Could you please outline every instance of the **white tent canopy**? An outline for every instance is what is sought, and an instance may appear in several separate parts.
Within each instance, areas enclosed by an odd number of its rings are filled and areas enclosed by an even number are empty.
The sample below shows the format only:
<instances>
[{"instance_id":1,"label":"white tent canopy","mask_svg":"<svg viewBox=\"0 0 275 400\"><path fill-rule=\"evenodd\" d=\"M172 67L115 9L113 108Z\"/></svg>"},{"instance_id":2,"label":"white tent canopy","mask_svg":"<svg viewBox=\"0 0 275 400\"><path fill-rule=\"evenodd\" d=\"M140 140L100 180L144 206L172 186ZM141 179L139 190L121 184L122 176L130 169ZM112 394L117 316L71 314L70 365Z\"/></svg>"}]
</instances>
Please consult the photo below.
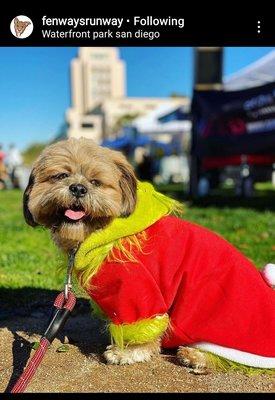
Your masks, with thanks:
<instances>
[{"instance_id":1,"label":"white tent canopy","mask_svg":"<svg viewBox=\"0 0 275 400\"><path fill-rule=\"evenodd\" d=\"M249 88L259 86L275 81L275 49L265 56L254 62L246 67L235 73L224 78L224 89L229 91L246 89Z\"/></svg>"},{"instance_id":2,"label":"white tent canopy","mask_svg":"<svg viewBox=\"0 0 275 400\"><path fill-rule=\"evenodd\" d=\"M189 132L191 128L191 122L188 120L176 120L163 123L159 121L159 118L181 107L189 111L189 104L186 104L186 106L177 106L168 102L161 105L156 109L147 115L138 117L132 122L132 126L136 127L141 134L150 134L168 132L172 134L183 132Z\"/></svg>"}]
</instances>

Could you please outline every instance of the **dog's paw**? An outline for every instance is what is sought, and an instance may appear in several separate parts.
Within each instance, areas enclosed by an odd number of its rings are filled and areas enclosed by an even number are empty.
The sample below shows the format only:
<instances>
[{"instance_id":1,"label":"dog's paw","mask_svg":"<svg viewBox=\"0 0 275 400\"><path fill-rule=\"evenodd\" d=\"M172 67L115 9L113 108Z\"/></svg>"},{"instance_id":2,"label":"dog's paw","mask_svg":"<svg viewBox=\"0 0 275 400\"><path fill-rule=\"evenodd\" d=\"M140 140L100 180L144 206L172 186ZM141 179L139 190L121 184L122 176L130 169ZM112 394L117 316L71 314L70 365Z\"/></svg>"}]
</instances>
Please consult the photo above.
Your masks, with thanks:
<instances>
[{"instance_id":1,"label":"dog's paw","mask_svg":"<svg viewBox=\"0 0 275 400\"><path fill-rule=\"evenodd\" d=\"M104 353L104 356L108 364L114 364L118 365L133 364L139 362L146 362L150 361L154 353L149 346L139 345L135 345L126 347L122 349L115 345L106 346L108 347Z\"/></svg>"},{"instance_id":2,"label":"dog's paw","mask_svg":"<svg viewBox=\"0 0 275 400\"><path fill-rule=\"evenodd\" d=\"M187 367L188 371L189 372L198 375L204 374L208 374L209 372L207 362L207 357L204 353L197 349L189 347L185 347L181 346L178 349L177 353L177 357L180 363L186 367Z\"/></svg>"}]
</instances>

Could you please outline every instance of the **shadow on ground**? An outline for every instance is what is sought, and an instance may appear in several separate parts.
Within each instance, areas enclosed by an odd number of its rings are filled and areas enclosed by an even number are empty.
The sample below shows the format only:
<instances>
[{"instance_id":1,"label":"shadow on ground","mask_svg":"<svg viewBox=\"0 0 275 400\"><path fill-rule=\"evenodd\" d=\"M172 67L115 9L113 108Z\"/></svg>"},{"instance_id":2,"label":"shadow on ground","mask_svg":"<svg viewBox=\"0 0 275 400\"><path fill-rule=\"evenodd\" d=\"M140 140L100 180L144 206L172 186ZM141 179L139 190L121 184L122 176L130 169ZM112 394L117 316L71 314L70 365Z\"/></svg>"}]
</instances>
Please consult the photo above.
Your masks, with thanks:
<instances>
[{"instance_id":1,"label":"shadow on ground","mask_svg":"<svg viewBox=\"0 0 275 400\"><path fill-rule=\"evenodd\" d=\"M25 287L21 289L0 289L0 300L2 307L0 311L0 329L7 328L12 334L14 339L12 347L13 363L12 371L9 382L6 388L6 392L9 392L16 381L23 371L29 360L33 346L33 343L25 338L27 333L29 337L38 335L37 340L42 336L46 329L52 315L54 301L59 292L54 290L48 290ZM92 317L91 312L90 302L83 298L78 298L76 305L70 317L62 331L57 337L62 343L69 343L77 346L81 353L88 355L92 353L98 354L99 358L108 343L108 339L104 322Z\"/></svg>"}]
</instances>

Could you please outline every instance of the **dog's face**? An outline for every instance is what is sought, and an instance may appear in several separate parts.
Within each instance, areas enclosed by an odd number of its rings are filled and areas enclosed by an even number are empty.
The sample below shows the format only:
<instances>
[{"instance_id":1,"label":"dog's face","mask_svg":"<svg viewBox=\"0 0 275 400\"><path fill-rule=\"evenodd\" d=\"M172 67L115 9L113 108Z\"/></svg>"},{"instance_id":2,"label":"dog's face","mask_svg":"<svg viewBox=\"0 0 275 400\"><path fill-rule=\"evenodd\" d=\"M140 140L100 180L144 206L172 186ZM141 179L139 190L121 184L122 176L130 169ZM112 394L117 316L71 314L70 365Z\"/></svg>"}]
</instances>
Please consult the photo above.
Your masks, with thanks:
<instances>
[{"instance_id":1,"label":"dog's face","mask_svg":"<svg viewBox=\"0 0 275 400\"><path fill-rule=\"evenodd\" d=\"M21 21L16 17L14 21L14 25L15 31L17 36L21 36L27 27L29 24L30 26L30 22L26 21Z\"/></svg>"},{"instance_id":2,"label":"dog's face","mask_svg":"<svg viewBox=\"0 0 275 400\"><path fill-rule=\"evenodd\" d=\"M52 144L44 150L34 165L29 182L24 194L24 215L28 224L32 226L41 225L51 229L56 243L66 251L84 240L92 232L107 225L114 217L130 215L134 210L136 202L136 179L132 168L124 156L120 153L97 145L91 140L83 138L79 139L70 139Z\"/></svg>"}]
</instances>

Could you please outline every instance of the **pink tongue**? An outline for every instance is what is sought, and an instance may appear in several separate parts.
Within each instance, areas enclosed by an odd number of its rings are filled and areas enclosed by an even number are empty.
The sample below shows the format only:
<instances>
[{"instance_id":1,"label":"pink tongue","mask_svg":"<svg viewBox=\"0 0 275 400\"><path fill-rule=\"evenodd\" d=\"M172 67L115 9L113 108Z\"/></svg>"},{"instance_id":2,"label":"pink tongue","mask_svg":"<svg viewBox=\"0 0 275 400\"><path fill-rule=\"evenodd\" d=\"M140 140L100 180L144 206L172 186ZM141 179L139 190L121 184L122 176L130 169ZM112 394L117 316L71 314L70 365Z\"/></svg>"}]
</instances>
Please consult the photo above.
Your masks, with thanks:
<instances>
[{"instance_id":1,"label":"pink tongue","mask_svg":"<svg viewBox=\"0 0 275 400\"><path fill-rule=\"evenodd\" d=\"M65 211L65 216L72 220L78 220L85 216L85 212L83 211L76 211L69 209Z\"/></svg>"}]
</instances>

